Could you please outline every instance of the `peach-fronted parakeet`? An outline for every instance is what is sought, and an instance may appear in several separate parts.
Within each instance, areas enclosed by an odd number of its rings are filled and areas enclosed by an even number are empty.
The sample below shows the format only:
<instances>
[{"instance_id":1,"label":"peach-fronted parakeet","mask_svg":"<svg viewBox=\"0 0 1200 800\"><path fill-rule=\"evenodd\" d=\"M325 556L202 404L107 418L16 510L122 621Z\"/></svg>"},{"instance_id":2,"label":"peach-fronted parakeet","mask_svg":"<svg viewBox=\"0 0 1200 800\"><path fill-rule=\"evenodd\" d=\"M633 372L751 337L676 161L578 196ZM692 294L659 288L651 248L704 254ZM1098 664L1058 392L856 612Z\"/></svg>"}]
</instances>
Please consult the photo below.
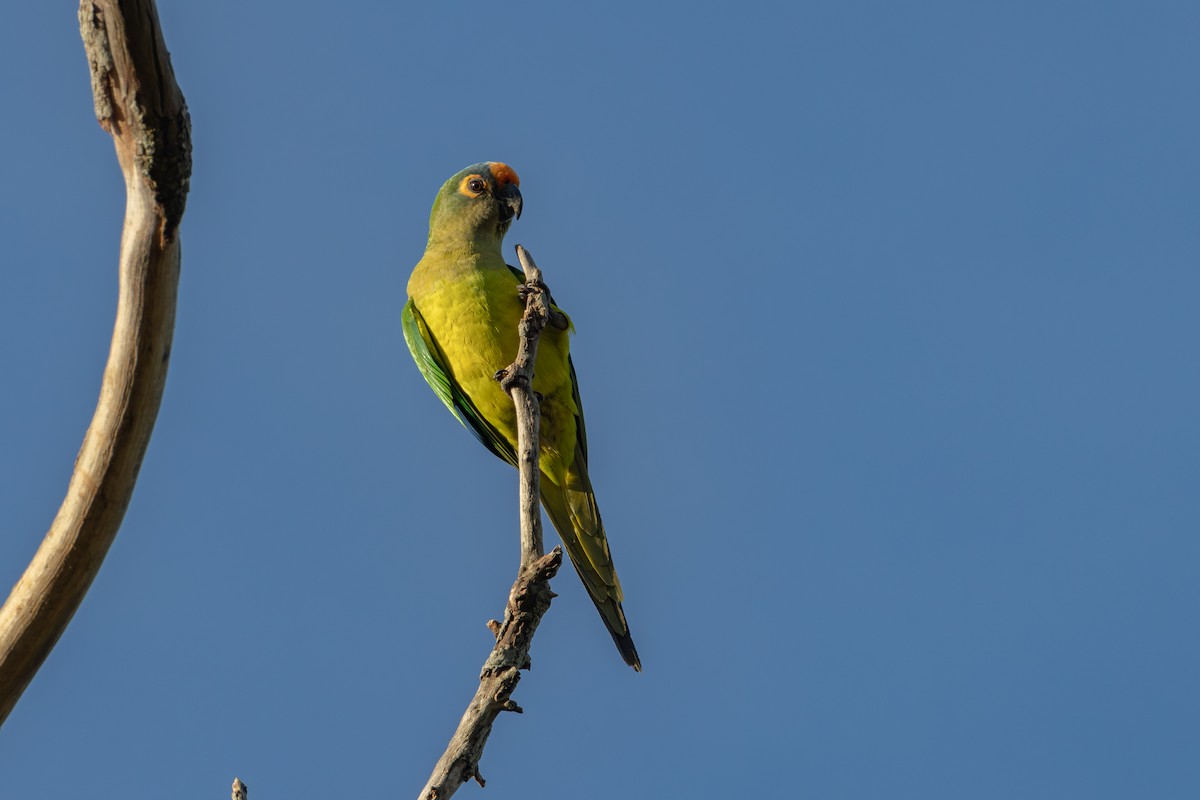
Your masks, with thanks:
<instances>
[{"instance_id":1,"label":"peach-fronted parakeet","mask_svg":"<svg viewBox=\"0 0 1200 800\"><path fill-rule=\"evenodd\" d=\"M427 246L408 283L409 298L402 315L404 337L423 376L452 413L493 453L514 466L517 437L514 406L493 375L514 361L518 344L517 325L525 307L517 292L524 275L506 264L501 252L502 240L513 219L520 216L523 203L516 172L504 163L488 162L469 166L448 179L438 193L432 208ZM626 662L640 672L641 666L622 607L622 593L588 474L586 434L575 371L569 353L568 331L548 325L539 342L533 389L542 396L540 438L541 501L573 564Z\"/></svg>"}]
</instances>

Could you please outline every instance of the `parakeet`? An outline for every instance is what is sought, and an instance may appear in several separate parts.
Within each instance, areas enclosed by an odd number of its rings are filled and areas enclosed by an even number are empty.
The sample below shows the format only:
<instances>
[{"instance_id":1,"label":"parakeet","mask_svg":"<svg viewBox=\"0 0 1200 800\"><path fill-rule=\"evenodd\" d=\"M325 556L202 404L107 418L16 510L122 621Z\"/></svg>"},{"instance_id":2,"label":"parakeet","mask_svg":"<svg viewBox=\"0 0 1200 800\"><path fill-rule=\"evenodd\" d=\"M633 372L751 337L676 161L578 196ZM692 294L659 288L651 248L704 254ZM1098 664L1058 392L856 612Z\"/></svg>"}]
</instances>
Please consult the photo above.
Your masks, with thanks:
<instances>
[{"instance_id":1,"label":"parakeet","mask_svg":"<svg viewBox=\"0 0 1200 800\"><path fill-rule=\"evenodd\" d=\"M466 167L443 184L432 206L426 251L411 274L402 320L404 336L422 375L451 412L495 455L515 466L517 437L514 406L493 375L514 361L518 344L517 326L525 306L518 293L524 274L506 264L500 247L511 222L521 214L523 201L516 172L503 162L485 162ZM587 470L587 444L577 379L569 353L568 332L550 325L539 339L533 389L542 396L539 463L542 505L559 534L568 555L626 663L640 672L641 666L622 607L622 593Z\"/></svg>"}]
</instances>

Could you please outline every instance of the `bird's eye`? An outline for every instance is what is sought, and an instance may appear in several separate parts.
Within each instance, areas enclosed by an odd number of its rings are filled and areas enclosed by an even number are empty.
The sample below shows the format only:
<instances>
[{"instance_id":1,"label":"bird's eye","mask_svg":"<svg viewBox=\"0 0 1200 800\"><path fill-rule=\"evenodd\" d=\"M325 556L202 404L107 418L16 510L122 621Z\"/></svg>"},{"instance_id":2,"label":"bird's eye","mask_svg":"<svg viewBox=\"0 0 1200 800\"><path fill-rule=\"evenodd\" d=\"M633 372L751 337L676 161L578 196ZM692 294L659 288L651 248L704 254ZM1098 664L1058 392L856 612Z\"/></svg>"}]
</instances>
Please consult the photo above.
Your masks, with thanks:
<instances>
[{"instance_id":1,"label":"bird's eye","mask_svg":"<svg viewBox=\"0 0 1200 800\"><path fill-rule=\"evenodd\" d=\"M468 182L467 186L469 190L477 194L479 194L483 192L486 186L483 180L479 178L474 178Z\"/></svg>"}]
</instances>

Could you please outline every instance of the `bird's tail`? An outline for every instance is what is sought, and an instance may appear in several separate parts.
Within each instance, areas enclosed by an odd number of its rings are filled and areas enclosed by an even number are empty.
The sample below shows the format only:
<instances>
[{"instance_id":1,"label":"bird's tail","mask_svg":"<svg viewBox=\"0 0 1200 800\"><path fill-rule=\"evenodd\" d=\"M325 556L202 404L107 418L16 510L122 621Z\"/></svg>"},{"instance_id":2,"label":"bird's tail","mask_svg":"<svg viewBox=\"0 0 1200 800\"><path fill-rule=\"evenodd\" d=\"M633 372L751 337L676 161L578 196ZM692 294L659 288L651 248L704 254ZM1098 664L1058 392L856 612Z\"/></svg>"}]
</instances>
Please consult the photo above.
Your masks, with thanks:
<instances>
[{"instance_id":1,"label":"bird's tail","mask_svg":"<svg viewBox=\"0 0 1200 800\"><path fill-rule=\"evenodd\" d=\"M640 673L641 662L633 642L622 606L622 591L611 557L603 525L586 471L573 469L568 474L565 487L559 485L543 472L541 488L542 504L557 531L569 557L625 662Z\"/></svg>"}]
</instances>

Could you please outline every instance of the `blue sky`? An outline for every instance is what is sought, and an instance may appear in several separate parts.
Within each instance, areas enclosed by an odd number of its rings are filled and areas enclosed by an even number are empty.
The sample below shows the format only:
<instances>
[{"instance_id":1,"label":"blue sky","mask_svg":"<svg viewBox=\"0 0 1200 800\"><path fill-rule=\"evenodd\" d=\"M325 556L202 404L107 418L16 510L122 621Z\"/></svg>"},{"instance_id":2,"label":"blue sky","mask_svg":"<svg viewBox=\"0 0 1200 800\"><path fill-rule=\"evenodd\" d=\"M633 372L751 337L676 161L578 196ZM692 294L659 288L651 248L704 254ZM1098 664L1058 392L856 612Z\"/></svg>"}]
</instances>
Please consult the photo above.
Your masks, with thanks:
<instances>
[{"instance_id":1,"label":"blue sky","mask_svg":"<svg viewBox=\"0 0 1200 800\"><path fill-rule=\"evenodd\" d=\"M259 797L415 797L469 698L517 562L515 474L479 447L428 391L404 349L399 314L437 186L467 163L502 159L520 172L526 211L508 237L529 247L579 330L573 344L588 419L590 462L646 673L624 667L573 574L564 570L516 699L527 713L500 719L481 763L488 788L465 787L459 797L522 797L533 764L543 793L564 798L776 796L839 798L1186 797L1200 784L1200 646L1194 631L1200 596L1200 368L1197 361L1200 9L1189 3L610 3L586 9L553 4L162 3L159 14L194 121L195 171L183 231L184 264L172 367L161 415L125 525L73 623L0 732L0 796L223 798L235 774ZM113 320L123 189L109 138L96 126L73 6L14 5L0 31L4 107L0 167L0 363L9 381L0 398L0 584L15 582L54 515L95 402Z\"/></svg>"}]
</instances>

